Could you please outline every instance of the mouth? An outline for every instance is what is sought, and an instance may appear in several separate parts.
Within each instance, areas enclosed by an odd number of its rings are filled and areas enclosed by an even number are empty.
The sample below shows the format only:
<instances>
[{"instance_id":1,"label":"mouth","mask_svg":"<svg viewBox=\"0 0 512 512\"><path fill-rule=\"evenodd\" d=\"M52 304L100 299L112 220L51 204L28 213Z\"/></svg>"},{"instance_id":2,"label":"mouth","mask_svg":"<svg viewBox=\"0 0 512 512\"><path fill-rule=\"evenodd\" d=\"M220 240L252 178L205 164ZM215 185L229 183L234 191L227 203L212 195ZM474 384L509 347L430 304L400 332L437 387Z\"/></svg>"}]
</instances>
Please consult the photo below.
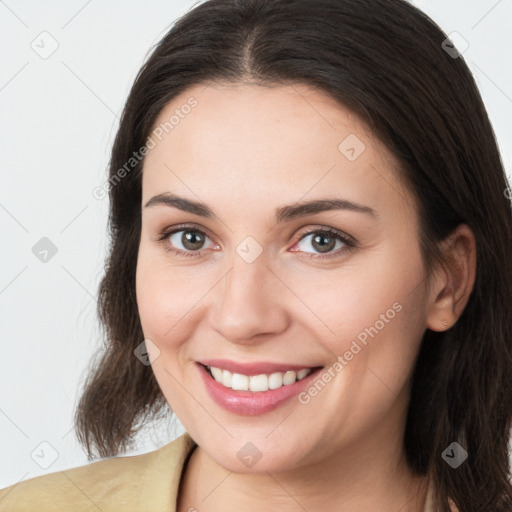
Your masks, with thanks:
<instances>
[{"instance_id":1,"label":"mouth","mask_svg":"<svg viewBox=\"0 0 512 512\"><path fill-rule=\"evenodd\" d=\"M312 367L296 365L288 365L262 364L244 365L217 360L218 367L214 365L213 360L206 364L197 361L196 365L200 373L200 377L213 401L228 411L243 415L253 415L262 414L273 410L298 394L311 383L323 366ZM259 373L262 368L266 368L268 373ZM230 366L231 370L236 368L238 372L228 370L225 366ZM244 373L239 373L242 366Z\"/></svg>"}]
</instances>

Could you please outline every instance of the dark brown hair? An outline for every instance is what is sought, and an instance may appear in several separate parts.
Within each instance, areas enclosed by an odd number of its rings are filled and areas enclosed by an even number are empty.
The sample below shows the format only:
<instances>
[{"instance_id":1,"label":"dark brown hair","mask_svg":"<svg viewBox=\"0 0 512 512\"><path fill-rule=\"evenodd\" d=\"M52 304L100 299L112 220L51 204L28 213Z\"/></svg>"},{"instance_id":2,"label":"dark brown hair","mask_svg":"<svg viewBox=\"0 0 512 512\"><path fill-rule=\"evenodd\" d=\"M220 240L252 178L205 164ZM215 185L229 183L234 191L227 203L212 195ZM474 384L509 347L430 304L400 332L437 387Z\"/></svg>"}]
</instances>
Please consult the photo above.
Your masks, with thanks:
<instances>
[{"instance_id":1,"label":"dark brown hair","mask_svg":"<svg viewBox=\"0 0 512 512\"><path fill-rule=\"evenodd\" d=\"M471 227L477 242L477 278L468 303L457 323L445 333L426 330L415 366L404 443L408 464L417 475L432 474L439 511L448 511L448 498L452 499L462 512L512 510L512 491L509 479L508 443L511 425L512 397L512 214L505 192L507 181L491 125L473 77L461 56L445 50L446 34L426 15L404 0L207 0L180 18L156 47L137 76L126 103L112 151L110 166L110 250L99 292L98 312L108 340L88 376L76 413L77 436L92 460L94 448L101 458L125 451L144 422L169 409L150 367L143 365L132 353L144 338L140 323L135 292L135 276L141 225L141 176L143 159L123 179L111 180L145 143L158 115L170 100L193 85L215 81L268 85L303 84L322 90L360 117L400 161L402 177L416 200L420 217L421 249L428 273L441 261L438 244L462 222ZM468 459L454 470L440 454L455 440L468 452Z\"/></svg>"}]
</instances>

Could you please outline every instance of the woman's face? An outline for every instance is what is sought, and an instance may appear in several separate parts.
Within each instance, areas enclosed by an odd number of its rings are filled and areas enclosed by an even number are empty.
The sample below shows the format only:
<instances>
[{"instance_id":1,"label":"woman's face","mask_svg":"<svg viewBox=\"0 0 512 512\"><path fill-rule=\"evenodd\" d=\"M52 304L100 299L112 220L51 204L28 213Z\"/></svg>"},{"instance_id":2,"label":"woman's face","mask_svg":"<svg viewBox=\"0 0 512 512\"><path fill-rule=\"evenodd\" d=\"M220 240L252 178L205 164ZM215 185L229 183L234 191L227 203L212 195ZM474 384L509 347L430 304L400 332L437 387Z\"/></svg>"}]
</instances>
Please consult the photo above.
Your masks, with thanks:
<instances>
[{"instance_id":1,"label":"woman's face","mask_svg":"<svg viewBox=\"0 0 512 512\"><path fill-rule=\"evenodd\" d=\"M336 457L374 459L390 449L399 456L409 396L408 390L412 369L427 322L427 303L415 204L396 178L396 160L356 117L323 93L303 86L203 85L185 91L162 110L151 137L143 171L142 224L136 283L140 317L155 376L170 406L193 438L219 465L236 472L284 471ZM213 366L213 378L204 366Z\"/></svg>"}]
</instances>

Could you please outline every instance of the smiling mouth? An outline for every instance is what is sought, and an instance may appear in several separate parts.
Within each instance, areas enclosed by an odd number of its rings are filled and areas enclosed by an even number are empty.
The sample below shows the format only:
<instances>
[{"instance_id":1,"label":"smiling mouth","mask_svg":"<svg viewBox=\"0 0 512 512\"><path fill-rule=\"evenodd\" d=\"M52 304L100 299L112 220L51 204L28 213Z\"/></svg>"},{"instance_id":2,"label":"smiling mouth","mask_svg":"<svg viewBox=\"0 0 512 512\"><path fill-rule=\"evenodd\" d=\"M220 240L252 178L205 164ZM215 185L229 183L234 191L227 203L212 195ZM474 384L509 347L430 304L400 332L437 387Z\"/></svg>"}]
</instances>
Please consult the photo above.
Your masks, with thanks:
<instances>
[{"instance_id":1,"label":"smiling mouth","mask_svg":"<svg viewBox=\"0 0 512 512\"><path fill-rule=\"evenodd\" d=\"M236 391L264 392L291 385L320 370L323 367L305 368L297 370L288 370L284 372L263 373L256 375L246 375L239 373L233 373L227 370L212 366L205 365L200 363L205 369L212 379L226 388Z\"/></svg>"}]
</instances>

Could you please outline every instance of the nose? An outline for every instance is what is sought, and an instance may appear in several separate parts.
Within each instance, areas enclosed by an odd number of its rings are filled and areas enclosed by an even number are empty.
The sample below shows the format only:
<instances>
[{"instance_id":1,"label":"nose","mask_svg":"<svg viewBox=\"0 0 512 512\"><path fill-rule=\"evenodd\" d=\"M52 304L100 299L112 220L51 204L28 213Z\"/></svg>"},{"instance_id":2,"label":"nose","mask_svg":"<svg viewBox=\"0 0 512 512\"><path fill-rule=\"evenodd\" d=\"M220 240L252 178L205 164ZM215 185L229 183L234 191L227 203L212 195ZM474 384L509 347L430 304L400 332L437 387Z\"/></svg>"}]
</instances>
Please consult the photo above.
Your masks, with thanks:
<instances>
[{"instance_id":1,"label":"nose","mask_svg":"<svg viewBox=\"0 0 512 512\"><path fill-rule=\"evenodd\" d=\"M217 286L211 320L213 327L224 339L237 344L253 344L258 340L263 341L277 335L286 330L289 323L290 316L286 306L284 286L269 266L262 255L253 262L248 263L235 253L232 262L232 266L221 283Z\"/></svg>"}]
</instances>

